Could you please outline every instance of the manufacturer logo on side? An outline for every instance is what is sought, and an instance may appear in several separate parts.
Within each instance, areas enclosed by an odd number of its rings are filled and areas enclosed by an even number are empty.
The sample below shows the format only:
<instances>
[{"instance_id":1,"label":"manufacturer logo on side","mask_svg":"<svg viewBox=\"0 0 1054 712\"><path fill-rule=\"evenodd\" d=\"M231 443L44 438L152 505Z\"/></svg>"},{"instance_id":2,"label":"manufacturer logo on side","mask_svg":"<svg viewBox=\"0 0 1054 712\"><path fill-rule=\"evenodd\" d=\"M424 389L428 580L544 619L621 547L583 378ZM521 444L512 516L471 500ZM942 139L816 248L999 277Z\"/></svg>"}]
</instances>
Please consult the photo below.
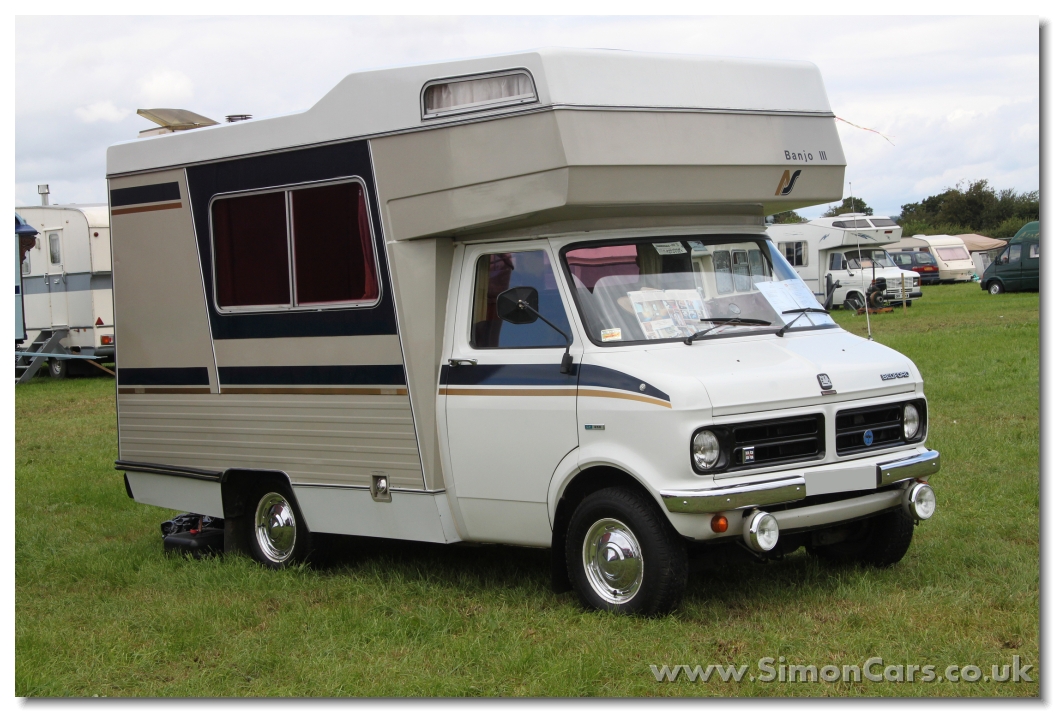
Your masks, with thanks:
<instances>
[{"instance_id":1,"label":"manufacturer logo on side","mask_svg":"<svg viewBox=\"0 0 1054 712\"><path fill-rule=\"evenodd\" d=\"M784 172L781 178L774 196L781 196L789 195L793 189L797 178L801 174L801 170L795 170L792 175L791 170L787 169Z\"/></svg>"}]
</instances>

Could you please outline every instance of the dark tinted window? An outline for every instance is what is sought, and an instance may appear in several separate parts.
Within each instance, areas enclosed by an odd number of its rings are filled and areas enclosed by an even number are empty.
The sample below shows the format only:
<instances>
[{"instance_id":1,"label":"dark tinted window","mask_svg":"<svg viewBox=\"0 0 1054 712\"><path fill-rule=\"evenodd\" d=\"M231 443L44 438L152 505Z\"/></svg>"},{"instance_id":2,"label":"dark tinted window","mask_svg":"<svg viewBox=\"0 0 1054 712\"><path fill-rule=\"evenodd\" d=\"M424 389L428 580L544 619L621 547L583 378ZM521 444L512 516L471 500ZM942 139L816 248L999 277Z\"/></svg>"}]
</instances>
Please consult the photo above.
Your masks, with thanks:
<instances>
[{"instance_id":1,"label":"dark tinted window","mask_svg":"<svg viewBox=\"0 0 1054 712\"><path fill-rule=\"evenodd\" d=\"M840 270L844 269L844 261L842 253L832 253L830 257L830 270Z\"/></svg>"},{"instance_id":2,"label":"dark tinted window","mask_svg":"<svg viewBox=\"0 0 1054 712\"><path fill-rule=\"evenodd\" d=\"M871 223L876 227L892 227L897 225L896 221L886 218L871 218Z\"/></svg>"},{"instance_id":3,"label":"dark tinted window","mask_svg":"<svg viewBox=\"0 0 1054 712\"><path fill-rule=\"evenodd\" d=\"M867 228L871 227L867 220L861 220L852 220L836 221L832 223L832 227L841 228Z\"/></svg>"},{"instance_id":4,"label":"dark tinted window","mask_svg":"<svg viewBox=\"0 0 1054 712\"><path fill-rule=\"evenodd\" d=\"M285 192L218 199L212 205L212 224L215 255L216 296L219 307L261 305L286 305L290 304L288 251L286 221Z\"/></svg>"},{"instance_id":5,"label":"dark tinted window","mask_svg":"<svg viewBox=\"0 0 1054 712\"><path fill-rule=\"evenodd\" d=\"M364 194L360 185L356 183L335 185L291 191L292 204L297 304L307 304L375 300L378 293L375 266Z\"/></svg>"},{"instance_id":6,"label":"dark tinted window","mask_svg":"<svg viewBox=\"0 0 1054 712\"><path fill-rule=\"evenodd\" d=\"M509 348L564 347L566 340L550 326L539 319L532 323L519 325L501 321L497 316L496 303L498 295L510 288L522 286L534 287L539 293L538 311L566 333L570 334L570 329L548 254L543 250L482 255L477 262L473 308L471 343L474 348Z\"/></svg>"}]
</instances>

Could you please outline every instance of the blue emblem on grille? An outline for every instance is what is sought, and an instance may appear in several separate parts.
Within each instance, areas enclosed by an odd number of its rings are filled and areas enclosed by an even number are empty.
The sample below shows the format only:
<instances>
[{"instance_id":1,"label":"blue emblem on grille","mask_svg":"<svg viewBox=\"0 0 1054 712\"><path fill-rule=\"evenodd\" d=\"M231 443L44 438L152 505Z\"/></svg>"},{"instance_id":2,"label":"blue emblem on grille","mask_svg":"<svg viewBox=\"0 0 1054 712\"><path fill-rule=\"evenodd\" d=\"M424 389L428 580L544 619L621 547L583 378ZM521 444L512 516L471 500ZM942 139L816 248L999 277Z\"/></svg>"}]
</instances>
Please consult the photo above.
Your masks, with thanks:
<instances>
[{"instance_id":1,"label":"blue emblem on grille","mask_svg":"<svg viewBox=\"0 0 1054 712\"><path fill-rule=\"evenodd\" d=\"M866 430L863 435L863 439L865 446L871 446L874 440L874 436L872 430Z\"/></svg>"}]
</instances>

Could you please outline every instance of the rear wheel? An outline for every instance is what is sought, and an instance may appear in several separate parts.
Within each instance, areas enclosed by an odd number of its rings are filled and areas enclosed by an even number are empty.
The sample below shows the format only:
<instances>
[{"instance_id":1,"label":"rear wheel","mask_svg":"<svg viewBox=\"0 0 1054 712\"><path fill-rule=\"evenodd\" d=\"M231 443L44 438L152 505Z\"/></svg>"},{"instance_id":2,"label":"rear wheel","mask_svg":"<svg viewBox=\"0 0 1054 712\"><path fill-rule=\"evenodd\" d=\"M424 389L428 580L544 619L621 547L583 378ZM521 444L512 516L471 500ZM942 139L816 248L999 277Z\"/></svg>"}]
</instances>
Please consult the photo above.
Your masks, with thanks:
<instances>
[{"instance_id":1,"label":"rear wheel","mask_svg":"<svg viewBox=\"0 0 1054 712\"><path fill-rule=\"evenodd\" d=\"M673 609L682 598L687 578L687 553L683 540L652 502L633 490L620 486L598 491L586 497L571 516L566 543L566 558L569 577L582 603L585 607L629 614L658 615Z\"/></svg>"},{"instance_id":2,"label":"rear wheel","mask_svg":"<svg viewBox=\"0 0 1054 712\"><path fill-rule=\"evenodd\" d=\"M997 295L1002 293L1005 291L1002 283L996 280L994 280L988 283L988 290L989 294L993 295Z\"/></svg>"},{"instance_id":3,"label":"rear wheel","mask_svg":"<svg viewBox=\"0 0 1054 712\"><path fill-rule=\"evenodd\" d=\"M846 539L838 543L821 546L807 546L808 553L835 564L851 564L856 563L878 567L887 567L897 563L904 557L912 541L915 522L902 508L898 507L884 514L864 520L858 523L854 532Z\"/></svg>"},{"instance_id":4,"label":"rear wheel","mask_svg":"<svg viewBox=\"0 0 1054 712\"><path fill-rule=\"evenodd\" d=\"M249 528L248 537L250 555L260 563L271 568L279 569L304 560L310 548L310 535L298 506L288 487L274 482L253 488L248 498L249 508L245 522Z\"/></svg>"}]
</instances>

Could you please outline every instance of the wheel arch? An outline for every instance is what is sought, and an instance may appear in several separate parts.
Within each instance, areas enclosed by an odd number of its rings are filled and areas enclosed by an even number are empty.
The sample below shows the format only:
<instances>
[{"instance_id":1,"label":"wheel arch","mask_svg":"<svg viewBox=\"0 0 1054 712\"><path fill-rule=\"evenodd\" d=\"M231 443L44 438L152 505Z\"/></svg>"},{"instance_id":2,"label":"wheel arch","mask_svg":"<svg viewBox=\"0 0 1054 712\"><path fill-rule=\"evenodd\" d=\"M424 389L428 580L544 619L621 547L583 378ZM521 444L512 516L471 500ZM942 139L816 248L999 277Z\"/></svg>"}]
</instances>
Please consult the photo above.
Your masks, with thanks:
<instances>
[{"instance_id":1,"label":"wheel arch","mask_svg":"<svg viewBox=\"0 0 1054 712\"><path fill-rule=\"evenodd\" d=\"M274 482L287 488L290 494L295 498L291 481L287 473L279 470L272 470L241 468L231 468L224 471L220 477L221 493L225 519L239 517L245 515L246 494L251 486L264 482Z\"/></svg>"}]
</instances>

